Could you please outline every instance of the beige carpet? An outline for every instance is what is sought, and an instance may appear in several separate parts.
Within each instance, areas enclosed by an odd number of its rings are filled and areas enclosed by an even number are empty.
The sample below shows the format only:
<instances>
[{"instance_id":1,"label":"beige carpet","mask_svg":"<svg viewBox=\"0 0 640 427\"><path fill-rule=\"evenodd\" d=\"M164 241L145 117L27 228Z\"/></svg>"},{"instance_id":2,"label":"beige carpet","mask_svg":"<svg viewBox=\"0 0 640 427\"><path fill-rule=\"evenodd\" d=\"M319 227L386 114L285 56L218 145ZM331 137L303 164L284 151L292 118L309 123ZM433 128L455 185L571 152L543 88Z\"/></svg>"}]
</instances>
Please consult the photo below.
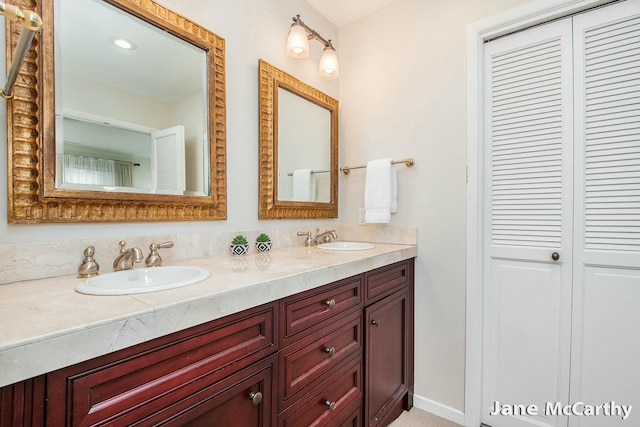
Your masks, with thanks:
<instances>
[{"instance_id":1,"label":"beige carpet","mask_svg":"<svg viewBox=\"0 0 640 427\"><path fill-rule=\"evenodd\" d=\"M414 407L408 413L407 411L403 412L401 416L389 425L388 427L463 427L458 424L439 417L427 412Z\"/></svg>"}]
</instances>

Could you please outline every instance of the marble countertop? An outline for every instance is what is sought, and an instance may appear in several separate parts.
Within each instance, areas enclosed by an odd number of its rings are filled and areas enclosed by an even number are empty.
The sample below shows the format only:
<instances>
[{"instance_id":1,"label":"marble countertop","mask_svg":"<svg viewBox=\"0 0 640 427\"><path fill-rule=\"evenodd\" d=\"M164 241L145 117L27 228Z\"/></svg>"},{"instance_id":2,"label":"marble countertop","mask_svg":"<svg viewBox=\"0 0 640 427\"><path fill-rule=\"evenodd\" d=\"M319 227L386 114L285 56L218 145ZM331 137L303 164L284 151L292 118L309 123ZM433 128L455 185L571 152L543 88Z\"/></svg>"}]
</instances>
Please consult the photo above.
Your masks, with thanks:
<instances>
[{"instance_id":1,"label":"marble countertop","mask_svg":"<svg viewBox=\"0 0 640 427\"><path fill-rule=\"evenodd\" d=\"M73 289L80 279L70 275L38 280L17 282L0 286L0 387L115 351L322 285L416 256L417 246L375 243L375 249L360 251L329 251L316 248L298 247L277 248L266 254L251 253L243 257L215 256L176 263L175 265L191 265L209 269L211 276L200 283L164 291L118 296L97 296L80 294Z\"/></svg>"}]
</instances>

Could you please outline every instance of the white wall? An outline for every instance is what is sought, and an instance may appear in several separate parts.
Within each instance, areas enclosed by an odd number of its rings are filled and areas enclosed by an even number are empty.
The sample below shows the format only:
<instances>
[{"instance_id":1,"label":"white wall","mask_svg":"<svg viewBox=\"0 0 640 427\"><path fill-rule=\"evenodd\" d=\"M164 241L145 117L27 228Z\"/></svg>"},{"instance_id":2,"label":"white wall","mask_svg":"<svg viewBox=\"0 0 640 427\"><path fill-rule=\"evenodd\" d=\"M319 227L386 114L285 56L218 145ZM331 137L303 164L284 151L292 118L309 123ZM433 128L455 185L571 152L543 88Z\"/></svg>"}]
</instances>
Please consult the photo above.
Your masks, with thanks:
<instances>
[{"instance_id":1,"label":"white wall","mask_svg":"<svg viewBox=\"0 0 640 427\"><path fill-rule=\"evenodd\" d=\"M466 24L525 3L529 0L460 0L453 2L433 0L398 0L377 13L340 29L339 40L337 30L302 0L157 0L162 4L188 17L226 39L227 69L228 221L200 223L7 225L6 174L0 173L0 244L162 234L274 228L296 226L307 231L320 225L320 221L257 221L258 177L257 163L258 123L257 60L261 58L339 100L341 112L340 165L357 165L381 157L414 157L417 163L411 170L399 165L399 211L392 219L391 226L419 227L419 252L416 275L416 394L445 407L464 410L465 252L465 204ZM285 57L284 48L291 17L298 12L313 29L334 41L340 59L341 77L336 81L321 80L317 75L317 64L321 51L320 43L312 43L311 58L302 62ZM357 209L363 204L364 171L353 171L350 176L340 176L340 219L323 223L357 224ZM6 102L0 102L0 140L6 139ZM6 163L6 150L0 148L0 164ZM0 49L4 54L4 41L0 39Z\"/></svg>"},{"instance_id":2,"label":"white wall","mask_svg":"<svg viewBox=\"0 0 640 427\"><path fill-rule=\"evenodd\" d=\"M418 256L416 266L416 405L459 415L464 409L465 340L465 213L466 175L466 25L523 4L529 0L463 0L453 1L397 0L376 13L340 29L340 49L341 157L341 164L358 165L372 159L390 157L394 159L413 157L417 163L411 170L399 164L399 208L389 225L418 227ZM364 173L355 171L340 180L340 216L346 225L356 225L359 207L363 206Z\"/></svg>"},{"instance_id":3,"label":"white wall","mask_svg":"<svg viewBox=\"0 0 640 427\"><path fill-rule=\"evenodd\" d=\"M157 0L163 5L207 28L226 40L228 197L228 220L222 221L189 223L103 224L58 224L24 225L7 224L7 186L6 173L0 173L0 244L100 238L119 236L125 237L163 234L253 229L263 229L299 226L301 230L311 230L323 223L337 223L337 221L257 221L258 192L258 77L257 73L258 59L261 58L333 97L338 98L338 82L321 79L316 72L321 52L321 43L313 42L310 58L303 61L288 58L285 53L285 44L292 16L299 14L315 29L324 36L338 42L337 29L303 0L243 0L239 1L217 0ZM6 141L6 101L0 101L0 141ZM0 33L0 54L5 55L4 31ZM0 150L0 165L6 164L6 148Z\"/></svg>"}]
</instances>

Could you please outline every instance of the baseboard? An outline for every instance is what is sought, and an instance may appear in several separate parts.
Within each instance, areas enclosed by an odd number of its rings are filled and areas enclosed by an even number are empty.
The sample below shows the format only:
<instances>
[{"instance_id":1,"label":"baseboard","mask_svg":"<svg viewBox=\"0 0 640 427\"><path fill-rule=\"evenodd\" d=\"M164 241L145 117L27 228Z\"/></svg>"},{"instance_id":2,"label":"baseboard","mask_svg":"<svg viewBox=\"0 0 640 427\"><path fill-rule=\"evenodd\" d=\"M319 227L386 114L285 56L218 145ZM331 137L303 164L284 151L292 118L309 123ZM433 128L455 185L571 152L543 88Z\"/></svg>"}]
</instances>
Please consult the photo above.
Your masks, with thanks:
<instances>
[{"instance_id":1,"label":"baseboard","mask_svg":"<svg viewBox=\"0 0 640 427\"><path fill-rule=\"evenodd\" d=\"M462 426L465 424L465 417L462 411L414 394L414 407L431 413L440 417L456 423Z\"/></svg>"}]
</instances>

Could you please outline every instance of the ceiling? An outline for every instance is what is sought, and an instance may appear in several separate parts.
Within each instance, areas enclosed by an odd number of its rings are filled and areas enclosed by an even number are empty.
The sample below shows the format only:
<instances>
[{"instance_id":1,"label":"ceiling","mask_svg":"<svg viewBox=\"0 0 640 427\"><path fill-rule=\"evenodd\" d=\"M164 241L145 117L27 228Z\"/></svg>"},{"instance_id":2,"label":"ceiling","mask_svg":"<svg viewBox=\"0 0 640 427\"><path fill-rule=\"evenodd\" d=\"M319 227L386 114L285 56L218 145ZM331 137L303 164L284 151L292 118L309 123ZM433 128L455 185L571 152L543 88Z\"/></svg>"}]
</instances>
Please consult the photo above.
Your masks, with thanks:
<instances>
[{"instance_id":1,"label":"ceiling","mask_svg":"<svg viewBox=\"0 0 640 427\"><path fill-rule=\"evenodd\" d=\"M380 9L395 0L306 0L311 6L317 10L337 27L349 24Z\"/></svg>"}]
</instances>

